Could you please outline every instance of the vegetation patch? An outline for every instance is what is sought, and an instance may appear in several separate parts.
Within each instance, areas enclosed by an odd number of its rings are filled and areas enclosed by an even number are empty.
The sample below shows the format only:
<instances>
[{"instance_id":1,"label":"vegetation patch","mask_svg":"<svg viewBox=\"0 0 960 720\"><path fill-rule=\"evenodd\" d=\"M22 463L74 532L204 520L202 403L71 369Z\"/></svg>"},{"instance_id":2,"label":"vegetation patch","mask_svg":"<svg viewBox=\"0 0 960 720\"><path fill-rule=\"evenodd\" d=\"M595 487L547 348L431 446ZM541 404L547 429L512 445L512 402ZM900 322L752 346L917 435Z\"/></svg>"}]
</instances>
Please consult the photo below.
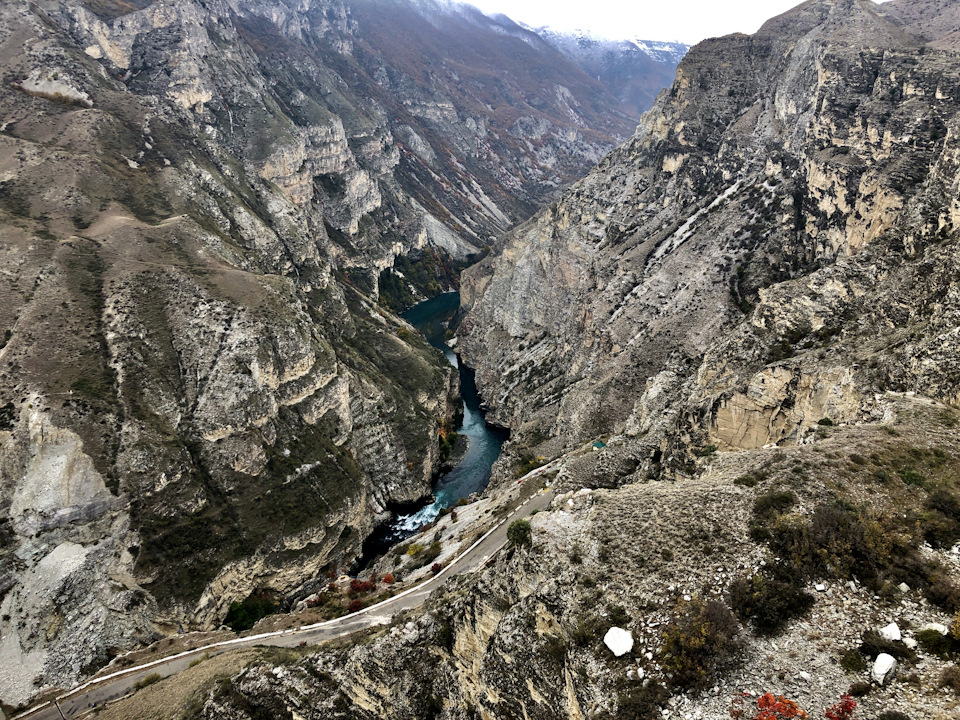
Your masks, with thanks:
<instances>
[{"instance_id":1,"label":"vegetation patch","mask_svg":"<svg viewBox=\"0 0 960 720\"><path fill-rule=\"evenodd\" d=\"M712 682L719 668L730 660L741 646L738 640L740 626L728 607L721 601L695 599L682 605L666 629L660 651L662 665L672 676L674 686L685 689L703 689Z\"/></svg>"},{"instance_id":2,"label":"vegetation patch","mask_svg":"<svg viewBox=\"0 0 960 720\"><path fill-rule=\"evenodd\" d=\"M508 527L507 532L507 536L510 543L515 546L530 546L532 543L532 527L528 520L519 519L513 521Z\"/></svg>"},{"instance_id":3,"label":"vegetation patch","mask_svg":"<svg viewBox=\"0 0 960 720\"><path fill-rule=\"evenodd\" d=\"M241 602L233 601L223 622L236 632L241 632L250 629L261 619L275 613L277 609L275 592L267 590L257 590Z\"/></svg>"},{"instance_id":4,"label":"vegetation patch","mask_svg":"<svg viewBox=\"0 0 960 720\"><path fill-rule=\"evenodd\" d=\"M759 635L772 635L781 631L791 620L804 615L811 609L814 603L814 597L803 590L796 576L791 574L784 565L766 566L763 571L750 577L738 577L731 583L728 593L728 600L731 607L742 622L749 623Z\"/></svg>"}]
</instances>

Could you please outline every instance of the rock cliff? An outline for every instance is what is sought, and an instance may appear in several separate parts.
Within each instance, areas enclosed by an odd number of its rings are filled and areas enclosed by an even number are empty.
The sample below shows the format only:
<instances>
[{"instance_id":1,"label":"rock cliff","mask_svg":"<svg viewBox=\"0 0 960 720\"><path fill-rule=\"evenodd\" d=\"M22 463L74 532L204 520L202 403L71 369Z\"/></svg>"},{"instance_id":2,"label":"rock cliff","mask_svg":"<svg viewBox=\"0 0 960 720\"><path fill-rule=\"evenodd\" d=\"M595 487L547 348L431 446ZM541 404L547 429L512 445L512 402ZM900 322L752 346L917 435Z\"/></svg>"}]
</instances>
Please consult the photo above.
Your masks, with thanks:
<instances>
[{"instance_id":1,"label":"rock cliff","mask_svg":"<svg viewBox=\"0 0 960 720\"><path fill-rule=\"evenodd\" d=\"M822 417L852 422L875 415L874 394L889 389L918 391L948 401L956 400L949 277L955 267L958 93L956 56L897 15L908 4L836 1L807 3L765 25L756 35L707 40L690 51L678 69L676 82L644 118L634 137L555 203L513 232L504 250L465 274L460 348L476 375L496 420L521 432L516 446L544 456L606 434L629 437L635 449L636 477L682 474L698 448L744 449L804 440Z\"/></svg>"},{"instance_id":2,"label":"rock cliff","mask_svg":"<svg viewBox=\"0 0 960 720\"><path fill-rule=\"evenodd\" d=\"M597 83L528 31L461 6L383 2L200 0L16 0L0 6L0 227L0 386L0 701L15 706L51 686L70 686L121 651L178 628L220 625L230 604L262 589L289 603L325 568L348 565L389 504L424 498L439 460L438 429L453 417L457 382L446 362L389 311L456 281L456 269L562 185L576 178L633 128L635 120Z\"/></svg>"},{"instance_id":3,"label":"rock cliff","mask_svg":"<svg viewBox=\"0 0 960 720\"><path fill-rule=\"evenodd\" d=\"M857 717L948 720L958 713L953 650L960 639L960 424L957 365L960 59L946 45L957 2L875 4L861 0L813 0L766 24L756 35L712 39L692 49L634 137L548 208L512 232L502 250L465 273L459 347L477 373L494 417L516 431L500 479L520 465L555 459L545 474L493 488L470 515L502 517L518 506L514 494L548 478L558 493L550 508L530 517L530 541L516 540L478 572L453 577L422 612L398 617L360 642L269 655L216 684L196 682L188 716L210 720L305 717L475 720L570 718L662 720L729 717L731 698L750 717L761 692L794 698L813 716L848 692L857 695ZM633 650L615 656L601 640L613 626L632 633ZM871 683L870 669L878 657L896 655L898 674Z\"/></svg>"}]
</instances>

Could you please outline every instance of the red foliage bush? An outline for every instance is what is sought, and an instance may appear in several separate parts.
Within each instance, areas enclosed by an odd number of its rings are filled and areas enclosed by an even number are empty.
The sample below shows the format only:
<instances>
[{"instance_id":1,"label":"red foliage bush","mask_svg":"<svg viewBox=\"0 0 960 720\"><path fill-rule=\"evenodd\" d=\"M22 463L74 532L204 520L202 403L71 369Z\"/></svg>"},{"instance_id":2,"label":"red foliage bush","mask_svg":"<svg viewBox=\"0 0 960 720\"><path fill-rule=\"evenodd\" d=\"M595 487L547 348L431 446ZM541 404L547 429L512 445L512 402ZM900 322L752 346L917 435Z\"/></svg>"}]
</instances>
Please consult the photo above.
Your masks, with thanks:
<instances>
[{"instance_id":1,"label":"red foliage bush","mask_svg":"<svg viewBox=\"0 0 960 720\"><path fill-rule=\"evenodd\" d=\"M442 569L442 565L439 563L434 563L431 567L431 572L435 575L439 573Z\"/></svg>"},{"instance_id":2,"label":"red foliage bush","mask_svg":"<svg viewBox=\"0 0 960 720\"><path fill-rule=\"evenodd\" d=\"M371 591L374 587L374 583L370 581L362 581L356 578L351 580L350 589L351 594L367 592Z\"/></svg>"},{"instance_id":3,"label":"red foliage bush","mask_svg":"<svg viewBox=\"0 0 960 720\"><path fill-rule=\"evenodd\" d=\"M799 707L797 703L782 696L776 696L771 693L766 693L757 699L757 713L749 720L790 720L795 718L801 720L807 718L807 713ZM839 703L825 709L824 713L828 720L851 720L857 704L849 695L842 695ZM745 694L734 697L729 711L730 717L739 720L747 718L748 712L744 707Z\"/></svg>"},{"instance_id":4,"label":"red foliage bush","mask_svg":"<svg viewBox=\"0 0 960 720\"><path fill-rule=\"evenodd\" d=\"M351 613L357 612L363 609L364 605L363 601L357 598L351 601L348 606L348 611Z\"/></svg>"},{"instance_id":5,"label":"red foliage bush","mask_svg":"<svg viewBox=\"0 0 960 720\"><path fill-rule=\"evenodd\" d=\"M850 720L858 703L849 695L842 695L839 703L824 710L828 720Z\"/></svg>"},{"instance_id":6,"label":"red foliage bush","mask_svg":"<svg viewBox=\"0 0 960 720\"><path fill-rule=\"evenodd\" d=\"M394 575L391 573L387 573L382 579L383 584L393 584L395 581Z\"/></svg>"}]
</instances>

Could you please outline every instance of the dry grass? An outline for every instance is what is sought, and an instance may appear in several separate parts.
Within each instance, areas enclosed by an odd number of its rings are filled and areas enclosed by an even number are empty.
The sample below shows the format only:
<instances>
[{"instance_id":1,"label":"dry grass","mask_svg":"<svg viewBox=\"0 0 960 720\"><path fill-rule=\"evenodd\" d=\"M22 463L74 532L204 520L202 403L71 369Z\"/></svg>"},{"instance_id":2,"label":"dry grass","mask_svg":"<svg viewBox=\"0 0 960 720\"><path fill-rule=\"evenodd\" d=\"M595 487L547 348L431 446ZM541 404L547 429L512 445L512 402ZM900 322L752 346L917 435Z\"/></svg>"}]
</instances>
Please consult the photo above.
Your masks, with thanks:
<instances>
[{"instance_id":1,"label":"dry grass","mask_svg":"<svg viewBox=\"0 0 960 720\"><path fill-rule=\"evenodd\" d=\"M216 680L234 675L258 658L260 650L239 650L209 658L182 672L139 690L130 697L108 705L95 716L100 720L166 720L188 716L196 709Z\"/></svg>"}]
</instances>

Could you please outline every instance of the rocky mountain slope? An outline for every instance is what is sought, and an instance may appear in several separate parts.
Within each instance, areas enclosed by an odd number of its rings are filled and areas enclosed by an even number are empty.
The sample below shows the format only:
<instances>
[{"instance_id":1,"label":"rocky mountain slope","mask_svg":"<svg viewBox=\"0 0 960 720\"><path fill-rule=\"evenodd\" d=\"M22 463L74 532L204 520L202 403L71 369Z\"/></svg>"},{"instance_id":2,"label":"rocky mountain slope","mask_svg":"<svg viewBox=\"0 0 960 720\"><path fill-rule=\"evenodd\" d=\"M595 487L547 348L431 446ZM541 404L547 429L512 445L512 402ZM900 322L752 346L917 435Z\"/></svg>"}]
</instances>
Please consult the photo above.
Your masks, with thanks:
<instances>
[{"instance_id":1,"label":"rocky mountain slope","mask_svg":"<svg viewBox=\"0 0 960 720\"><path fill-rule=\"evenodd\" d=\"M593 36L586 32L564 33L544 27L533 29L536 33L583 69L587 74L598 79L625 105L641 113L651 108L659 92L672 83L677 66L690 47L681 43L634 40L611 40Z\"/></svg>"},{"instance_id":2,"label":"rocky mountain slope","mask_svg":"<svg viewBox=\"0 0 960 720\"><path fill-rule=\"evenodd\" d=\"M0 253L0 701L15 706L48 686L69 686L122 650L183 626L216 627L232 603L259 591L282 605L305 594L323 567L348 564L389 504L423 498L439 461L438 431L453 415L457 384L444 360L388 311L456 282L456 268L596 161L634 126L634 120L602 86L526 30L460 6L430 3L230 0L16 0L0 4Z\"/></svg>"},{"instance_id":3,"label":"rocky mountain slope","mask_svg":"<svg viewBox=\"0 0 960 720\"><path fill-rule=\"evenodd\" d=\"M949 274L957 259L950 243L956 223L957 64L953 56L896 19L897 2L879 7L867 2L815 2L768 22L755 37L735 36L701 43L681 62L676 82L640 126L636 135L550 208L516 230L502 254L484 261L464 277L464 304L470 311L461 329L463 354L478 370L478 378L497 421L520 431L541 456L600 435L626 434L635 448L635 477L684 475L696 448L747 449L785 441L802 442L822 417L851 422L875 415L874 394L890 389L918 391L944 400L956 399Z\"/></svg>"},{"instance_id":4,"label":"rocky mountain slope","mask_svg":"<svg viewBox=\"0 0 960 720\"><path fill-rule=\"evenodd\" d=\"M876 5L866 0L812 0L767 23L754 37L737 35L700 43L682 61L675 82L628 142L555 203L513 232L503 250L464 274L460 347L477 372L494 417L514 428L513 459L518 463L558 457L555 505L532 519L532 542L517 542L477 575L460 578L420 616L395 618L392 627L360 643L260 661L219 684L199 688L194 718L304 717L315 710L330 718L725 718L736 696L750 709L767 690L796 700L815 717L849 691L860 704L854 718L954 718L960 706L960 505L957 365L960 58L946 46L956 2L935 3L944 21L917 23L910 1ZM633 646L618 656L601 640L613 626L632 632Z\"/></svg>"}]
</instances>

